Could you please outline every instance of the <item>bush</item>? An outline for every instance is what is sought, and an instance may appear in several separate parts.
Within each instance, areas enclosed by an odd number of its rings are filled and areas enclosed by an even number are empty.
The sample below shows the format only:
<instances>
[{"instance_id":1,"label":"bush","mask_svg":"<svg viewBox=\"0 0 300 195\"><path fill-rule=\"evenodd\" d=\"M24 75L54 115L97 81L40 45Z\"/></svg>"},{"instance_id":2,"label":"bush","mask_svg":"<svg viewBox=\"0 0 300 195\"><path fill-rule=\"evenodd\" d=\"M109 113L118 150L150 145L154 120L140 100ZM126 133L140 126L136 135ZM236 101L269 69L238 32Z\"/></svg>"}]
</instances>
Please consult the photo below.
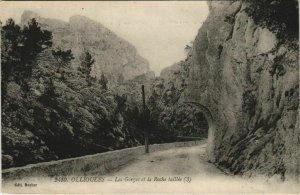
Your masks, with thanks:
<instances>
[{"instance_id":1,"label":"bush","mask_svg":"<svg viewBox=\"0 0 300 195\"><path fill-rule=\"evenodd\" d=\"M274 33L275 33L280 41L285 41L286 39L291 40L299 37L299 21L298 4L298 0L261 0L257 1L249 0L243 0L250 4L245 10L248 15L253 18L254 22L258 25L262 27L266 27L267 28Z\"/></svg>"}]
</instances>

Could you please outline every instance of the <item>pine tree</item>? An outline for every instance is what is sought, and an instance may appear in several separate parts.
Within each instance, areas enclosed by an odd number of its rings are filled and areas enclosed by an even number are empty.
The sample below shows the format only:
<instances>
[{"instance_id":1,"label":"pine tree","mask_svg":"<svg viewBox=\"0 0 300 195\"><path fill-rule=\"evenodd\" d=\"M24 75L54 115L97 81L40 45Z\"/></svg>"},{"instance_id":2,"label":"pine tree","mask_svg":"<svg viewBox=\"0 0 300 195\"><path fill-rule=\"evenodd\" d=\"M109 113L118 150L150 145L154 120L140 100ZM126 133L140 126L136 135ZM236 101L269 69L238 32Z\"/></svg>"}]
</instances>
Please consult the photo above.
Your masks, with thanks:
<instances>
[{"instance_id":1,"label":"pine tree","mask_svg":"<svg viewBox=\"0 0 300 195\"><path fill-rule=\"evenodd\" d=\"M91 73L92 66L95 62L95 60L93 59L91 54L87 51L86 51L84 55L83 59L79 68L77 69L81 72L88 78L90 77L90 73Z\"/></svg>"},{"instance_id":2,"label":"pine tree","mask_svg":"<svg viewBox=\"0 0 300 195\"><path fill-rule=\"evenodd\" d=\"M19 84L26 88L26 80L31 76L33 68L37 64L32 62L36 59L37 54L48 48L52 46L52 33L48 31L41 29L38 24L34 18L27 23L29 24L22 29L21 30L20 26L16 25L13 19L8 19L5 26L1 30L1 38L2 42L1 47L2 78L2 83L5 91L6 82L9 80L14 80Z\"/></svg>"},{"instance_id":3,"label":"pine tree","mask_svg":"<svg viewBox=\"0 0 300 195\"><path fill-rule=\"evenodd\" d=\"M99 82L100 84L102 89L105 90L109 89L108 88L107 86L108 82L107 78L105 77L103 73L102 72Z\"/></svg>"},{"instance_id":4,"label":"pine tree","mask_svg":"<svg viewBox=\"0 0 300 195\"><path fill-rule=\"evenodd\" d=\"M22 29L21 57L21 61L24 63L25 67L21 69L23 69L27 75L28 76L30 76L31 71L33 67L32 66L32 61L36 58L37 54L42 52L44 50L51 47L52 45L52 33L49 31L45 30L41 30L41 29L38 23L34 17L33 19L32 19L28 22L28 26L25 26L23 30Z\"/></svg>"},{"instance_id":5,"label":"pine tree","mask_svg":"<svg viewBox=\"0 0 300 195\"><path fill-rule=\"evenodd\" d=\"M74 60L74 57L71 50L68 50L64 51L59 48L56 50L52 50L52 54L56 59L58 63L57 62L58 67L57 72L59 72L61 68L65 66L70 63L73 58Z\"/></svg>"},{"instance_id":6,"label":"pine tree","mask_svg":"<svg viewBox=\"0 0 300 195\"><path fill-rule=\"evenodd\" d=\"M55 86L53 81L51 77L49 80L49 82L44 94L43 95L39 97L40 103L41 101L44 105L54 108L58 105L57 99L58 95L55 91Z\"/></svg>"},{"instance_id":7,"label":"pine tree","mask_svg":"<svg viewBox=\"0 0 300 195\"><path fill-rule=\"evenodd\" d=\"M276 34L278 39L281 41L286 41L286 39L293 39L299 37L299 17L298 0L262 0L258 1L246 0L242 0L248 3L248 5L244 11L254 20L254 22L258 25L264 28L266 27L271 31Z\"/></svg>"},{"instance_id":8,"label":"pine tree","mask_svg":"<svg viewBox=\"0 0 300 195\"><path fill-rule=\"evenodd\" d=\"M21 31L20 26L16 25L13 19L8 19L5 26L1 29L1 43L2 41L1 48L1 61L2 67L1 69L2 81L6 81L11 77L20 61L20 52L18 47L20 42L21 36Z\"/></svg>"}]
</instances>

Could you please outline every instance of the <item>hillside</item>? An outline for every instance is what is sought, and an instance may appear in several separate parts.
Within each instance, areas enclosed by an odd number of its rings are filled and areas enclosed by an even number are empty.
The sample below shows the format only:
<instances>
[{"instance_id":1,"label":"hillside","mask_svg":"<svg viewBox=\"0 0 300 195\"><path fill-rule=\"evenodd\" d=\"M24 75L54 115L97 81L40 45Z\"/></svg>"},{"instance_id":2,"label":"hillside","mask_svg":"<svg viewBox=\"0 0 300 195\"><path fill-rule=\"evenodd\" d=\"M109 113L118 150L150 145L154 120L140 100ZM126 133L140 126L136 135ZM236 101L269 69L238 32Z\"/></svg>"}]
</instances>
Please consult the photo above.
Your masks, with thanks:
<instances>
[{"instance_id":1,"label":"hillside","mask_svg":"<svg viewBox=\"0 0 300 195\"><path fill-rule=\"evenodd\" d=\"M152 120L157 121L157 127L163 129L176 132L177 135L208 137L209 142L208 153L209 159L220 168L235 174L241 174L251 176L259 174L270 176L277 175L283 180L300 177L300 157L299 102L299 41L297 25L295 21L298 17L296 13L295 1L286 2L278 0L271 5L266 1L255 3L247 1L218 2L214 1L208 3L210 12L205 22L201 27L185 60L177 63L163 70L160 75L153 83L149 100L149 106L152 116Z\"/></svg>"},{"instance_id":2,"label":"hillside","mask_svg":"<svg viewBox=\"0 0 300 195\"><path fill-rule=\"evenodd\" d=\"M195 39L190 58L189 74L186 78L187 86L181 97L181 101L191 101L201 103L210 111L214 120L214 128L210 130L215 135L212 139L213 149L210 160L220 167L224 168L236 174L256 175L254 174L279 175L283 180L292 177L298 177L300 173L300 148L299 141L300 137L299 122L299 57L298 53L299 45L297 22L290 23L298 18L297 14L293 17L296 12L295 1L284 2L280 1L271 5L266 0L257 4L246 1L237 1L235 2L209 2L210 13L206 21L200 29ZM289 6L289 12L283 11Z\"/></svg>"},{"instance_id":3,"label":"hillside","mask_svg":"<svg viewBox=\"0 0 300 195\"><path fill-rule=\"evenodd\" d=\"M72 17L69 24L56 20L42 18L31 12L24 12L22 19L22 24L29 18L35 17L22 27L18 26L13 20L8 20L1 30L1 39L2 87L1 92L2 164L3 168L22 166L27 164L73 157L140 145L143 141L143 134L141 130L141 111L127 98L128 94L120 93L116 87L135 78L148 74L150 79L155 76L148 69L148 63L138 55L134 47L101 25L81 16ZM96 41L106 42L103 44L95 44ZM132 83L140 88L140 84ZM74 42L77 37L80 41ZM124 78L118 81L117 77ZM97 69L101 69L100 73Z\"/></svg>"},{"instance_id":4,"label":"hillside","mask_svg":"<svg viewBox=\"0 0 300 195\"><path fill-rule=\"evenodd\" d=\"M192 46L189 45L186 59L172 65L162 71L158 78L149 70L148 63L139 55L134 47L100 24L81 16L71 17L69 22L42 18L31 12L24 12L22 19L23 26L29 18L35 17L45 31L41 31L32 20L28 27L21 28L12 22L3 27L1 35L2 81L2 159L4 168L45 161L71 157L134 146L142 144L144 137L142 130L144 123L150 132L150 143L177 142L177 136L208 138L208 160L224 171L245 176L265 175L269 177L274 176L283 180L300 180L299 79L299 25L298 2L294 0L255 1L243 0L241 1L208 1L210 13L198 32ZM146 120L143 121L141 85L146 85ZM57 46L64 49L56 51ZM38 36L32 36L35 32Z\"/></svg>"},{"instance_id":5,"label":"hillside","mask_svg":"<svg viewBox=\"0 0 300 195\"><path fill-rule=\"evenodd\" d=\"M70 17L69 22L64 22L59 20L39 17L36 13L30 11L26 11L22 14L21 21L21 26L25 25L32 18L36 18L38 23L40 23L41 27L52 32L53 34L53 48L59 47L65 50L72 49L75 58L72 62L72 67L77 68L84 52L85 51L90 52L94 58L96 62L93 66L92 75L100 78L103 73L109 81L109 85L115 85L124 81L132 79L137 76L144 74L150 71L148 61L141 57L138 53L134 46L118 36L100 23L79 15Z\"/></svg>"}]
</instances>

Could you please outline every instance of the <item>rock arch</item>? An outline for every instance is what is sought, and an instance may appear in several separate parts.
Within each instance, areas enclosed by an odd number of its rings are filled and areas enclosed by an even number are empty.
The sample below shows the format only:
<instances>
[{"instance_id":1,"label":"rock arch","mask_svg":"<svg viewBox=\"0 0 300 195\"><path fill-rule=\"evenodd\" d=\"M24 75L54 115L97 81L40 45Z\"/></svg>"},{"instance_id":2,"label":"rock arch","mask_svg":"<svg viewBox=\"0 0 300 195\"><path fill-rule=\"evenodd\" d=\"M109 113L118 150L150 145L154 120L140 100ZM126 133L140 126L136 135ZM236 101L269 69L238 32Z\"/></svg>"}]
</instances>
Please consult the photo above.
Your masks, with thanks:
<instances>
[{"instance_id":1,"label":"rock arch","mask_svg":"<svg viewBox=\"0 0 300 195\"><path fill-rule=\"evenodd\" d=\"M209 128L208 131L207 147L206 152L207 150L208 159L212 162L214 162L215 161L214 156L214 152L215 142L214 144L215 136L215 122L212 114L209 109L205 106L197 102L182 102L183 104L194 105L198 107L204 115L208 123Z\"/></svg>"}]
</instances>

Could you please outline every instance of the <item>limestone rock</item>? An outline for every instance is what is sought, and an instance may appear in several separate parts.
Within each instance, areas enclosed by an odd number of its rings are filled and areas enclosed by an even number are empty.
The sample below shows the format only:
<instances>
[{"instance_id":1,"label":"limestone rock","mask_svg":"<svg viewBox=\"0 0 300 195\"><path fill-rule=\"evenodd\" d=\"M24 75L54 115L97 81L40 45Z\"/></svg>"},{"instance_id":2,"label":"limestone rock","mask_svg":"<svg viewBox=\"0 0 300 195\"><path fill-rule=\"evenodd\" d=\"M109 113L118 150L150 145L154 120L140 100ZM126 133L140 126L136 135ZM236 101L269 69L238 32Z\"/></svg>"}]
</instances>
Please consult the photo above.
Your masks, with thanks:
<instances>
[{"instance_id":1,"label":"limestone rock","mask_svg":"<svg viewBox=\"0 0 300 195\"><path fill-rule=\"evenodd\" d=\"M213 155L215 164L237 174L256 175L254 174L279 175L283 180L295 177L299 178L300 173L299 144L300 133L299 126L299 61L298 50L290 49L287 43L279 43L275 35L266 28L258 27L245 12L246 4L239 1L231 2L223 2L209 2L210 13L206 21L200 29L194 43L191 54L189 72L187 79L187 86L181 97L181 101L190 101L202 104L211 112L214 120Z\"/></svg>"},{"instance_id":2,"label":"limestone rock","mask_svg":"<svg viewBox=\"0 0 300 195\"><path fill-rule=\"evenodd\" d=\"M103 74L108 78L110 85L114 85L124 80L129 80L146 73L149 72L149 65L148 61L139 55L135 47L98 22L92 20L86 17L78 15L70 17L69 22L65 22L54 19L42 18L35 13L30 11L25 11L21 18L21 24L24 25L32 18L36 18L40 25L53 33L53 48L59 47L66 50L71 49L75 57L72 64L74 68L77 68L83 56L83 51L89 51L95 60L95 63L92 69L92 75L98 78Z\"/></svg>"}]
</instances>

